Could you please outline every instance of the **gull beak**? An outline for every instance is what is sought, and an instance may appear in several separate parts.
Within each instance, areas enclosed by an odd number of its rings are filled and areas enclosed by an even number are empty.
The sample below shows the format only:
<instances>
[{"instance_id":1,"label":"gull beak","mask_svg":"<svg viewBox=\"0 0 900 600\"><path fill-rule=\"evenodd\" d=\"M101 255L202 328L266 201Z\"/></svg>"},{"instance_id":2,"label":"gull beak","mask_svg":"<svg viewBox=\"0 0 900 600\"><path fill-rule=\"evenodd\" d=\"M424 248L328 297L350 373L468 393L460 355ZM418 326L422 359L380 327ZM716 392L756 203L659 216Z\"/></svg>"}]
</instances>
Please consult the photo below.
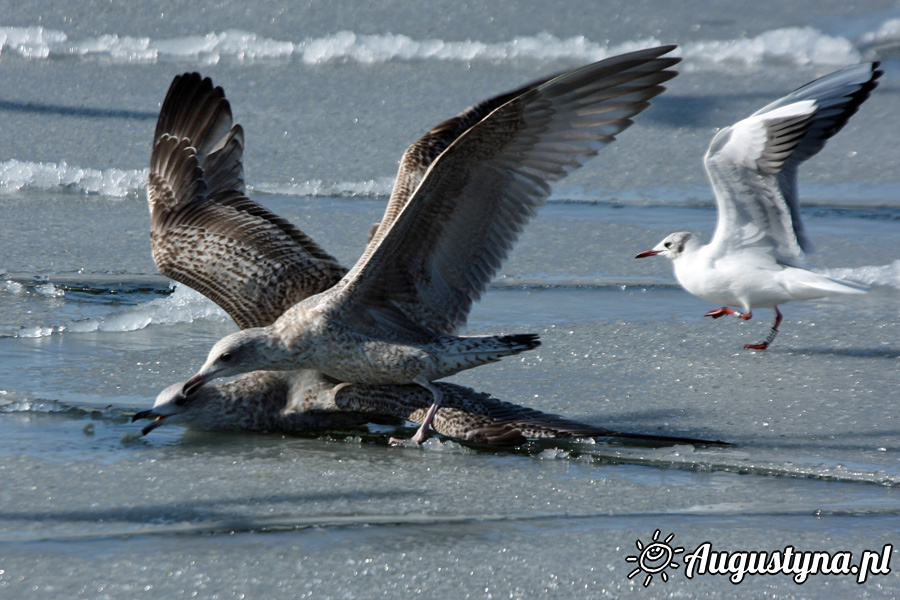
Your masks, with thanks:
<instances>
[{"instance_id":1,"label":"gull beak","mask_svg":"<svg viewBox=\"0 0 900 600\"><path fill-rule=\"evenodd\" d=\"M198 374L189 379L184 385L182 389L182 393L185 397L188 396L204 385L205 383L211 379L214 374L206 374L198 373Z\"/></svg>"},{"instance_id":2,"label":"gull beak","mask_svg":"<svg viewBox=\"0 0 900 600\"><path fill-rule=\"evenodd\" d=\"M635 258L643 258L660 254L661 252L660 250L652 249L648 250L646 250L636 255Z\"/></svg>"},{"instance_id":3,"label":"gull beak","mask_svg":"<svg viewBox=\"0 0 900 600\"><path fill-rule=\"evenodd\" d=\"M152 410L146 410L135 414L132 418L132 422L144 419L154 419L151 423L145 426L141 431L142 435L146 435L158 427L164 424L164 421L167 415L160 415Z\"/></svg>"}]
</instances>

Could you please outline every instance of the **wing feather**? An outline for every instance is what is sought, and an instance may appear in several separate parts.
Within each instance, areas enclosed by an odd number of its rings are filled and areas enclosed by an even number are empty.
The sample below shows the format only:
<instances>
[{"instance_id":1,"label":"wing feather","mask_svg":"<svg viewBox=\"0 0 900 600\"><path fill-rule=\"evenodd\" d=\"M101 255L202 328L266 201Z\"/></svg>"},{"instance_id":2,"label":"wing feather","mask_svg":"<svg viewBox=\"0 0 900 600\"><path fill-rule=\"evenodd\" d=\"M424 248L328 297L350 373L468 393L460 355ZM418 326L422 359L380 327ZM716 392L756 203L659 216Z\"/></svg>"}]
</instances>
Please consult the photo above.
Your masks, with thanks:
<instances>
[{"instance_id":1,"label":"wing feather","mask_svg":"<svg viewBox=\"0 0 900 600\"><path fill-rule=\"evenodd\" d=\"M527 407L500 400L484 393L453 384L437 383L443 393L442 407L436 413L433 427L438 433L455 438L494 445L511 446L524 443L529 439L599 437L623 438L662 443L724 444L723 442L646 434L625 433L589 425ZM343 411L394 417L418 423L423 421L432 401L431 393L419 386L389 386L353 385L342 387L335 395L335 403Z\"/></svg>"},{"instance_id":2,"label":"wing feather","mask_svg":"<svg viewBox=\"0 0 900 600\"><path fill-rule=\"evenodd\" d=\"M421 182L432 163L460 136L500 106L530 90L541 85L554 77L549 77L535 81L515 90L482 101L468 108L456 116L443 122L429 130L419 139L407 148L401 158L392 193L383 216L370 236L369 243L362 258L367 259L369 255L378 245Z\"/></svg>"},{"instance_id":3,"label":"wing feather","mask_svg":"<svg viewBox=\"0 0 900 600\"><path fill-rule=\"evenodd\" d=\"M160 111L151 159L148 194L151 217L151 238L154 261L161 273L202 293L222 307L241 328L268 325L292 305L309 296L329 288L343 276L347 270L294 225L245 196L242 165L243 131L239 125L233 125L231 109L222 89L194 72L175 77Z\"/></svg>"},{"instance_id":4,"label":"wing feather","mask_svg":"<svg viewBox=\"0 0 900 600\"><path fill-rule=\"evenodd\" d=\"M649 100L665 90L662 84L676 75L670 68L680 59L662 56L675 47L669 46L635 52L595 63L542 82L509 99L466 130L433 161L409 200L383 234L375 237L367 252L344 279L340 303L355 326L377 336L397 336L401 331L375 330L377 322L407 322L402 334L419 329L434 333L453 332L465 323L472 302L478 298L507 255L525 224L545 202L551 190L550 185L580 166L631 124L631 118L649 106Z\"/></svg>"},{"instance_id":5,"label":"wing feather","mask_svg":"<svg viewBox=\"0 0 900 600\"><path fill-rule=\"evenodd\" d=\"M721 131L714 137L705 159L705 166L715 191L719 215L716 233L711 245L723 252L726 248L762 244L771 247L777 259L786 264L800 265L812 247L800 217L797 189L797 172L800 164L820 152L829 138L839 132L875 88L882 73L876 62L851 66L820 78L762 108L749 117ZM804 118L799 112L809 113Z\"/></svg>"}]
</instances>

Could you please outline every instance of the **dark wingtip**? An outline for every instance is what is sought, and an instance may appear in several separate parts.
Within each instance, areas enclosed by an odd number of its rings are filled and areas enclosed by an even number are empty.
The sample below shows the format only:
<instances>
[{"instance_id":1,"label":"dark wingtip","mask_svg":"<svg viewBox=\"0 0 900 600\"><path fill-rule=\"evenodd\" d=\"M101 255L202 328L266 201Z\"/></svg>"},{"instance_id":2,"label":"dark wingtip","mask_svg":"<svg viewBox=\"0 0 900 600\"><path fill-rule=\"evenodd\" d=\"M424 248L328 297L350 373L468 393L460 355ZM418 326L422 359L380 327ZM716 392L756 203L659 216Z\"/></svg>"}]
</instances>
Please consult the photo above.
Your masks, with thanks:
<instances>
[{"instance_id":1,"label":"dark wingtip","mask_svg":"<svg viewBox=\"0 0 900 600\"><path fill-rule=\"evenodd\" d=\"M667 444L689 444L697 446L734 446L735 444L718 440L707 440L687 437L671 436L648 434L630 433L609 431L596 437L608 437L639 440L651 442L657 442Z\"/></svg>"},{"instance_id":2,"label":"dark wingtip","mask_svg":"<svg viewBox=\"0 0 900 600\"><path fill-rule=\"evenodd\" d=\"M529 333L527 334L517 334L506 336L504 336L503 341L511 345L522 346L526 349L532 349L542 345L538 334Z\"/></svg>"}]
</instances>

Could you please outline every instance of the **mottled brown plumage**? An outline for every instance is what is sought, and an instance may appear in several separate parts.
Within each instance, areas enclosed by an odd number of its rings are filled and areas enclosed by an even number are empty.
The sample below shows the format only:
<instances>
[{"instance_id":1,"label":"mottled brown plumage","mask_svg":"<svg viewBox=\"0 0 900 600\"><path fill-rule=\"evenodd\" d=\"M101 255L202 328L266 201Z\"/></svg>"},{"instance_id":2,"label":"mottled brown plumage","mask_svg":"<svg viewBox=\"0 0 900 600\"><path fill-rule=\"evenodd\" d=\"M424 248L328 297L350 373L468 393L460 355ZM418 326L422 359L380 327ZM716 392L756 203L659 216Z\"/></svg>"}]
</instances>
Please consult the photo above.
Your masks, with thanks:
<instances>
[{"instance_id":1,"label":"mottled brown plumage","mask_svg":"<svg viewBox=\"0 0 900 600\"><path fill-rule=\"evenodd\" d=\"M358 263L334 286L291 307L270 326L244 330L223 338L213 348L205 364L185 386L186 395L214 378L261 369L283 370L313 368L341 381L372 384L417 383L433 392L435 410L441 401L441 392L431 381L538 346L534 335L456 337L470 310L511 250L525 224L550 195L551 184L579 167L633 123L630 118L645 110L675 72L669 69L680 59L662 56L674 48L669 46L628 53L575 69L491 101L428 133L425 140L406 153L396 190L385 217ZM413 439L423 440L428 430L428 419Z\"/></svg>"},{"instance_id":2,"label":"mottled brown plumage","mask_svg":"<svg viewBox=\"0 0 900 600\"><path fill-rule=\"evenodd\" d=\"M339 384L313 370L288 371L256 371L227 382L204 386L186 398L181 392L182 383L173 385L160 392L153 409L136 413L134 420L148 419L152 421L142 429L145 434L163 425L181 424L196 430L214 431L305 432L353 427L372 422L424 422L432 401L431 392L417 385L391 385ZM463 386L438 382L444 398L431 426L438 433L461 440L499 446L515 446L531 439L600 437L633 439L659 443L722 444L722 442L690 438L627 433L596 427L504 401Z\"/></svg>"},{"instance_id":3,"label":"mottled brown plumage","mask_svg":"<svg viewBox=\"0 0 900 600\"><path fill-rule=\"evenodd\" d=\"M346 273L346 269L295 226L245 196L242 165L243 133L240 125L232 125L232 111L222 89L195 73L175 77L163 104L156 130L149 177L148 198L151 215L151 237L153 258L161 273L202 293L224 308L241 328L265 326L273 322L288 308L307 297L330 288Z\"/></svg>"},{"instance_id":4,"label":"mottled brown plumage","mask_svg":"<svg viewBox=\"0 0 900 600\"><path fill-rule=\"evenodd\" d=\"M347 271L300 230L244 196L241 163L242 135L221 89L196 74L185 74L174 79L161 111L151 163L149 200L151 209L154 260L163 273L204 293L231 315L242 329L270 325L294 304L334 286ZM167 423L182 423L197 429L220 429L300 431L349 425L387 418L424 422L432 397L431 391L417 385L344 384L314 368L285 371L254 371L226 383L206 385L185 396L179 383L161 392L153 409L136 414L135 419L155 419L143 432ZM445 402L431 425L439 432L457 438L499 445L517 444L527 438L603 436L624 437L670 442L705 442L697 440L612 432L502 401L462 386L438 383ZM416 193L430 168L455 142L499 108L545 84L549 78L479 104L431 130L404 153L395 188L380 227L359 264L366 264ZM667 57L653 67L649 81L633 78L633 94L625 81L615 82L622 100L605 105L604 142L630 124L626 117L646 108L646 99L663 90L658 84L675 73L660 70L678 61ZM571 161L538 153L525 171L530 183L526 195L537 185L537 205L548 192L530 174L541 165L545 177L558 177L594 152L595 133ZM484 289L492 264L498 264L532 210L528 208L512 220L512 230L499 232L500 239L481 273L471 277L468 294ZM516 140L515 130L522 126L521 107L510 108L517 119L501 119L499 130L485 127L481 135L490 138L509 128L507 140ZM438 330L454 330L467 315L471 300L447 322L436 321ZM636 67L645 64L671 48L659 48L633 63ZM595 99L602 87L590 90L587 97ZM544 122L535 135L549 131ZM560 86L559 93L570 93L569 86ZM424 330L427 325L415 324L414 329Z\"/></svg>"}]
</instances>

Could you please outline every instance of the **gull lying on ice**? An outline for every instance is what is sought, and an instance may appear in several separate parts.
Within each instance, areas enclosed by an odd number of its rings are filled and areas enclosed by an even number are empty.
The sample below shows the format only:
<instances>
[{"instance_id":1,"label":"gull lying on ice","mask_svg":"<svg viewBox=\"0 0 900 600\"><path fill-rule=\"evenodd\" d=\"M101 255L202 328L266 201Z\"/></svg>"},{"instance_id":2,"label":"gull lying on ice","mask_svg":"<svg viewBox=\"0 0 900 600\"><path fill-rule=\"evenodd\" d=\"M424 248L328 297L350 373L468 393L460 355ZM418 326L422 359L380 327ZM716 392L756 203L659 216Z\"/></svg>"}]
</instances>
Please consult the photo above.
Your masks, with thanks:
<instances>
[{"instance_id":1,"label":"gull lying on ice","mask_svg":"<svg viewBox=\"0 0 900 600\"><path fill-rule=\"evenodd\" d=\"M134 415L133 420L151 419L142 431L145 435L163 425L182 424L193 429L208 431L224 430L302 432L358 426L374 422L412 421L423 424L432 402L431 392L418 385L389 385L341 384L311 369L293 371L254 371L227 382L203 386L188 397L183 395L181 383L170 386L160 393L153 408ZM463 386L440 382L435 384L443 393L443 401L432 422L432 428L440 434L466 441L498 446L519 445L530 439L603 437L672 444L726 445L722 442L690 438L621 432L593 426L504 401Z\"/></svg>"},{"instance_id":2,"label":"gull lying on ice","mask_svg":"<svg viewBox=\"0 0 900 600\"><path fill-rule=\"evenodd\" d=\"M434 404L413 440L423 442L443 393L431 381L535 347L540 343L534 334L464 337L455 335L465 323L473 301L480 296L515 242L521 229L550 194L550 184L580 166L631 124L631 118L649 107L649 100L664 90L661 84L676 75L670 68L680 59L663 56L675 47L665 46L620 55L555 76L479 104L433 129L406 151L386 214L357 264L336 284L291 306L270 325L245 329L221 339L212 349L205 364L183 387L187 397L212 379L257 370L314 369L338 381L359 384L418 384L432 392ZM177 195L172 186L195 186L178 192L205 197L215 194L221 182L181 176L190 169L178 161L214 161L226 179L238 168L240 129L227 130L221 121L209 122L203 108L157 132L157 145L174 146L170 151L157 152L150 180L151 204ZM214 243L191 228L191 214L185 214L179 244L205 245ZM201 130L200 141L187 141L180 129L193 126ZM226 192L226 202L244 202ZM225 297L224 304L243 300Z\"/></svg>"},{"instance_id":3,"label":"gull lying on ice","mask_svg":"<svg viewBox=\"0 0 900 600\"><path fill-rule=\"evenodd\" d=\"M804 269L805 253L812 249L800 219L797 189L797 170L800 164L820 151L830 137L836 134L869 96L882 73L875 62L845 68L814 81L759 110L748 118L717 132L705 156L705 165L717 203L718 219L714 237L708 245L701 245L690 232L672 233L652 249L639 253L636 258L658 255L666 256L673 261L675 276L686 291L708 301L727 305L705 314L715 319L731 313L749 321L753 308L773 307L777 317L766 340L758 344L745 344L745 348L762 350L768 347L777 334L782 318L778 305L789 301L815 299L831 295L865 293L864 286ZM727 306L740 307L741 312Z\"/></svg>"},{"instance_id":4,"label":"gull lying on ice","mask_svg":"<svg viewBox=\"0 0 900 600\"><path fill-rule=\"evenodd\" d=\"M151 236L154 259L161 273L198 290L220 305L242 329L271 325L289 307L340 282L347 270L298 228L245 197L242 180L242 134L239 126L233 126L230 106L221 89L196 74L185 74L174 79L161 111L151 163L150 182ZM254 371L226 383L205 385L185 396L181 382L160 392L153 409L137 413L133 420L150 419L145 434L163 425L179 423L201 430L301 431L363 424L388 418L424 422L433 398L430 391L417 385L346 385L312 368L289 371ZM440 433L466 440L499 445L519 444L527 438L560 437L619 437L670 443L721 443L687 438L624 433L586 425L500 400L461 386L438 382L444 400L432 426ZM411 188L416 166L407 152L392 205L400 203ZM451 121L419 141L420 148L440 146L439 135L455 126Z\"/></svg>"}]
</instances>

